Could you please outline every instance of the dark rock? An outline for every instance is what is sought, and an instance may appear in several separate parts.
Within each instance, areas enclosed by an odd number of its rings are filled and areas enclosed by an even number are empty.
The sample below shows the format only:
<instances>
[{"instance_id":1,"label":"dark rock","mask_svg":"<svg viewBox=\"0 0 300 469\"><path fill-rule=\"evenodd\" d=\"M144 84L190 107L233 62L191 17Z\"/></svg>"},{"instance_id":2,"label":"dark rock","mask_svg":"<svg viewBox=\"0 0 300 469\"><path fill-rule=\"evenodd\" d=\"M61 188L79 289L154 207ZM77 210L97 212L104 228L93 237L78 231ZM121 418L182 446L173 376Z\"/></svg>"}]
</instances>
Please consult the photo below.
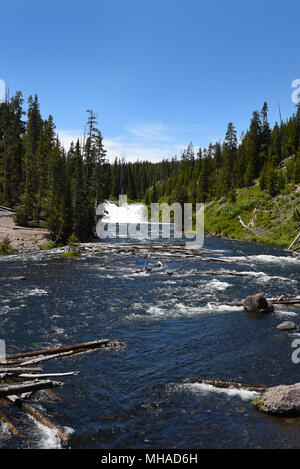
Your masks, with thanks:
<instances>
[{"instance_id":1,"label":"dark rock","mask_svg":"<svg viewBox=\"0 0 300 469\"><path fill-rule=\"evenodd\" d=\"M261 294L257 294L252 296L248 296L243 302L243 306L244 310L248 312L259 313L268 313L272 311L268 302L265 297Z\"/></svg>"},{"instance_id":2,"label":"dark rock","mask_svg":"<svg viewBox=\"0 0 300 469\"><path fill-rule=\"evenodd\" d=\"M297 329L297 325L294 322L290 321L285 321L277 326L277 329L280 330L292 330Z\"/></svg>"},{"instance_id":3,"label":"dark rock","mask_svg":"<svg viewBox=\"0 0 300 469\"><path fill-rule=\"evenodd\" d=\"M292 385L282 385L269 388L261 394L261 396L253 401L253 405L259 410L268 414L279 416L295 416L300 415L300 382Z\"/></svg>"},{"instance_id":4,"label":"dark rock","mask_svg":"<svg viewBox=\"0 0 300 469\"><path fill-rule=\"evenodd\" d=\"M170 270L166 270L165 274L166 272L166 275L172 276L170 275L174 275L174 271Z\"/></svg>"}]
</instances>

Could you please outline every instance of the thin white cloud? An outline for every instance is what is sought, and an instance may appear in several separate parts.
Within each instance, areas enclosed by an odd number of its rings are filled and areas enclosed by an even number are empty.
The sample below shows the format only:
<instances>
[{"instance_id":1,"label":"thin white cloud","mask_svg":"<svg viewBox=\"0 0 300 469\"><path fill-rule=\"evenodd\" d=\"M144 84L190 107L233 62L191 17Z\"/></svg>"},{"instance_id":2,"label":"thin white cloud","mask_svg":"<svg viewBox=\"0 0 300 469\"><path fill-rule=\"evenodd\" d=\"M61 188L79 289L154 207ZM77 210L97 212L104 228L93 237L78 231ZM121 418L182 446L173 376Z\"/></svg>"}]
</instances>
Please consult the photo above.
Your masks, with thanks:
<instances>
[{"instance_id":1,"label":"thin white cloud","mask_svg":"<svg viewBox=\"0 0 300 469\"><path fill-rule=\"evenodd\" d=\"M83 137L83 133L81 130L77 130L61 129L62 130L57 130L58 135L61 143L63 147L67 150L69 150L71 142L75 144L78 139L82 142Z\"/></svg>"},{"instance_id":2,"label":"thin white cloud","mask_svg":"<svg viewBox=\"0 0 300 469\"><path fill-rule=\"evenodd\" d=\"M126 129L132 136L148 140L157 141L162 141L173 140L173 138L170 134L171 128L168 127L159 122L158 123L154 122L155 123L142 124L134 126L127 127Z\"/></svg>"},{"instance_id":3,"label":"thin white cloud","mask_svg":"<svg viewBox=\"0 0 300 469\"><path fill-rule=\"evenodd\" d=\"M119 158L124 158L128 161L144 160L157 161L177 155L180 155L186 145L176 142L175 138L168 134L169 128L160 123L154 123L150 124L144 124L130 127L125 129L126 133L122 135L106 138L104 138L103 142L106 149L109 161L113 162L117 156ZM67 151L72 141L75 143L79 137L82 142L83 134L82 130L61 129L57 131L62 145Z\"/></svg>"},{"instance_id":4,"label":"thin white cloud","mask_svg":"<svg viewBox=\"0 0 300 469\"><path fill-rule=\"evenodd\" d=\"M116 136L109 136L103 140L107 152L107 156L110 162L114 161L116 157L125 159L132 162L138 160L159 161L165 158L171 158L176 155L180 156L183 150L192 139L192 135L197 135L197 138L202 137L204 145L208 145L210 141L214 142L220 140L218 136L210 140L208 130L204 126L194 125L166 125L161 122L151 122L127 126L124 130L123 134ZM62 129L57 131L62 144L67 151L72 141L75 143L79 137L82 143L83 135L82 130ZM200 142L193 142L196 144L195 153Z\"/></svg>"},{"instance_id":5,"label":"thin white cloud","mask_svg":"<svg viewBox=\"0 0 300 469\"><path fill-rule=\"evenodd\" d=\"M128 161L133 162L137 160L159 161L165 158L170 158L176 155L180 155L185 146L186 145L162 143L158 144L157 142L148 145L144 142L134 141L130 141L124 136L108 139L104 139L104 145L107 150L110 161L114 161L115 157L124 158Z\"/></svg>"}]
</instances>

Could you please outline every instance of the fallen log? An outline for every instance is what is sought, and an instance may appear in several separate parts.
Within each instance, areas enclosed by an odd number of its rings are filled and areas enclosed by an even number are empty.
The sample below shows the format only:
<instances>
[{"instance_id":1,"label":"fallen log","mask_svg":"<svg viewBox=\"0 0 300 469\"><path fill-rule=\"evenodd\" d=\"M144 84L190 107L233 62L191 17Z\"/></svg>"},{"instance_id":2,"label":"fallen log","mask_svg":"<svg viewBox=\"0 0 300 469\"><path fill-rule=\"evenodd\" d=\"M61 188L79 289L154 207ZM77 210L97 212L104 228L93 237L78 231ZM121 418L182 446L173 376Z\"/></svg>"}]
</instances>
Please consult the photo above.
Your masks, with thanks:
<instances>
[{"instance_id":1,"label":"fallen log","mask_svg":"<svg viewBox=\"0 0 300 469\"><path fill-rule=\"evenodd\" d=\"M50 355L56 353L71 351L78 349L92 349L106 346L110 341L107 339L103 339L101 340L84 343L52 348L35 351L10 355L6 357L8 360L28 357L35 356L46 355Z\"/></svg>"},{"instance_id":2,"label":"fallen log","mask_svg":"<svg viewBox=\"0 0 300 469\"><path fill-rule=\"evenodd\" d=\"M234 260L227 259L221 258L207 258L201 257L200 259L204 261L211 262L218 262L231 264L242 265L249 265L249 264L242 262Z\"/></svg>"},{"instance_id":3,"label":"fallen log","mask_svg":"<svg viewBox=\"0 0 300 469\"><path fill-rule=\"evenodd\" d=\"M240 276L238 277L252 276L252 272L247 273L245 272L241 273L239 272L221 271L190 271L191 275L195 275L193 274L199 275L203 275L222 276Z\"/></svg>"},{"instance_id":4,"label":"fallen log","mask_svg":"<svg viewBox=\"0 0 300 469\"><path fill-rule=\"evenodd\" d=\"M55 431L59 437L62 441L67 442L71 436L66 433L58 428L35 408L27 403L26 403L20 398L14 395L12 395L7 397L8 400L16 405L24 411L31 416L38 422L48 428Z\"/></svg>"},{"instance_id":5,"label":"fallen log","mask_svg":"<svg viewBox=\"0 0 300 469\"><path fill-rule=\"evenodd\" d=\"M39 380L41 381L33 382L31 381L18 384L12 384L4 386L0 386L0 397L6 397L13 394L21 394L25 392L35 392L42 389L55 387L59 387L63 385L63 383L49 380Z\"/></svg>"},{"instance_id":6,"label":"fallen log","mask_svg":"<svg viewBox=\"0 0 300 469\"><path fill-rule=\"evenodd\" d=\"M71 350L71 351L59 353L51 355L41 356L40 357L25 361L26 362L18 362L18 365L25 366L29 365L33 365L39 363L54 359L61 358L77 354L84 353L89 353L94 351L99 350L99 348L95 348L91 349L82 348L82 349ZM104 347L99 347L105 349L117 347L125 347L125 344L121 342L110 342Z\"/></svg>"},{"instance_id":7,"label":"fallen log","mask_svg":"<svg viewBox=\"0 0 300 469\"><path fill-rule=\"evenodd\" d=\"M75 372L56 373L38 374L31 374L27 373L21 374L19 376L20 378L37 379L42 379L54 377L62 377L78 375L79 373L79 371L75 371Z\"/></svg>"},{"instance_id":8,"label":"fallen log","mask_svg":"<svg viewBox=\"0 0 300 469\"><path fill-rule=\"evenodd\" d=\"M30 365L47 361L58 358L60 358L76 354L82 352L79 350L75 350L77 351L73 351L61 353L50 355L40 357L36 358L20 363L23 366ZM88 352L85 350L84 350L84 351Z\"/></svg>"},{"instance_id":9,"label":"fallen log","mask_svg":"<svg viewBox=\"0 0 300 469\"><path fill-rule=\"evenodd\" d=\"M288 248L289 250L291 249L293 245L298 243L298 240L300 240L300 234L299 232L293 241Z\"/></svg>"},{"instance_id":10,"label":"fallen log","mask_svg":"<svg viewBox=\"0 0 300 469\"><path fill-rule=\"evenodd\" d=\"M17 367L4 367L0 366L0 374L6 374L17 375L28 372L30 373L41 372L42 370L42 368L38 367L31 368L21 367L23 368Z\"/></svg>"},{"instance_id":11,"label":"fallen log","mask_svg":"<svg viewBox=\"0 0 300 469\"><path fill-rule=\"evenodd\" d=\"M291 305L295 305L300 304L300 298L284 298L280 299L267 299L267 301L273 304ZM224 305L231 306L243 306L244 303L242 302L237 302L235 303L227 303Z\"/></svg>"}]
</instances>

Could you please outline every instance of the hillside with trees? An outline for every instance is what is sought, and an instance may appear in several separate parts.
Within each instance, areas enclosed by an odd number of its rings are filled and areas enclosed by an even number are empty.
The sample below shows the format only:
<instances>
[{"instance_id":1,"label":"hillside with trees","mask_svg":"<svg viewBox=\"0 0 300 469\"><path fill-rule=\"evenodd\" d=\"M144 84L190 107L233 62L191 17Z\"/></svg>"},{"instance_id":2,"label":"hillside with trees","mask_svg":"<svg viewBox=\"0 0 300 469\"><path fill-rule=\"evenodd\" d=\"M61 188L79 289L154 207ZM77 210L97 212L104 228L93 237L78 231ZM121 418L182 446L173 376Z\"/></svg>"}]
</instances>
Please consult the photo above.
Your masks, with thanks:
<instances>
[{"instance_id":1,"label":"hillside with trees","mask_svg":"<svg viewBox=\"0 0 300 469\"><path fill-rule=\"evenodd\" d=\"M118 199L119 194L127 194L129 201L142 201L148 205L152 202L206 202L206 228L222 235L246 239L272 241L274 232L274 225L285 234L277 241L285 245L299 223L300 147L300 106L286 122L276 123L272 129L268 121L268 107L266 102L260 111L254 111L247 131L238 138L234 124L230 121L223 141L212 144L195 152L193 144L189 144L179 157L164 159L157 163L146 161L127 162L117 158L112 164L107 161L102 134L98 127L95 112L87 110L86 132L82 140L72 143L67 150L63 148L56 133L54 120L51 114L45 121L41 115L37 96L29 97L25 113L22 92L18 92L0 107L0 204L16 210L16 221L19 225L49 228L54 242L65 243L72 233L81 241L92 239L96 222L94 209L98 203L106 199Z\"/></svg>"}]
</instances>

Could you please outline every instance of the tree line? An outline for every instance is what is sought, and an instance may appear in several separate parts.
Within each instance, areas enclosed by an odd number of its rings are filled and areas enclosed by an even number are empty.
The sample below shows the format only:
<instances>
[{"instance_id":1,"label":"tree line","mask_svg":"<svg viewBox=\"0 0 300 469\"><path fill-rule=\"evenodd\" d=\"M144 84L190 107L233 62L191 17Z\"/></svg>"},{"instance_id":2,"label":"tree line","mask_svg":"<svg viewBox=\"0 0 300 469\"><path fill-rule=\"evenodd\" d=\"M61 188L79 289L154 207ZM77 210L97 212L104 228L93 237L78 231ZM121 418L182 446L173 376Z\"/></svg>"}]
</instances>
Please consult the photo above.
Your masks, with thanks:
<instances>
[{"instance_id":1,"label":"tree line","mask_svg":"<svg viewBox=\"0 0 300 469\"><path fill-rule=\"evenodd\" d=\"M268 119L268 106L265 102L261 111L254 111L250 123L249 129L238 138L236 129L232 121L228 124L224 141L211 144L206 148L200 148L196 153L192 143L188 145L179 158L175 157L170 160L163 160L158 163L141 162L127 163L117 159L111 169L112 185L111 197L117 197L119 193L126 193L131 200L143 200L148 206L151 202L166 201L170 203L177 201L181 203L188 202L205 202L223 197L229 197L234 201L237 188L249 187L256 182L272 196L277 196L289 183L300 184L300 105L295 114L285 122L277 123L271 129Z\"/></svg>"},{"instance_id":2,"label":"tree line","mask_svg":"<svg viewBox=\"0 0 300 469\"><path fill-rule=\"evenodd\" d=\"M152 202L205 202L225 196L234 201L237 189L257 183L272 196L277 196L289 183L300 184L300 106L286 122L277 123L271 128L268 119L268 107L266 102L260 111L254 111L250 123L249 129L238 138L234 124L230 121L223 142L218 142L199 149L196 153L191 142L178 158L163 159L159 162L139 161L133 163L117 158L112 164L107 161L102 134L98 127L96 114L91 110L87 111L86 131L82 140L71 144L67 151L63 148L56 133L54 121L51 114L45 121L42 117L37 96L29 96L26 114L23 108L24 102L21 92L17 92L13 97L0 105L0 204L12 207L16 212L16 220L19 225L47 227L50 231L53 241L65 242L73 234L83 242L93 237L96 223L95 210L96 205L106 199L118 199L120 194L127 194L129 201L143 201L148 205Z\"/></svg>"},{"instance_id":3,"label":"tree line","mask_svg":"<svg viewBox=\"0 0 300 469\"><path fill-rule=\"evenodd\" d=\"M108 180L109 166L106 161L106 153L101 132L97 127L96 115L92 110L88 110L87 129L83 142L72 143L68 151L63 148L56 133L54 121L51 115L45 120L41 116L39 103L37 95L29 97L26 117L23 108L23 98L21 92L17 92L11 99L1 104L0 111L0 198L1 204L11 207L16 211L16 222L23 226L36 226L45 227L50 230L53 241L65 242L73 233L79 240L84 241L90 239L93 235L95 224L95 205L109 195Z\"/></svg>"}]
</instances>

